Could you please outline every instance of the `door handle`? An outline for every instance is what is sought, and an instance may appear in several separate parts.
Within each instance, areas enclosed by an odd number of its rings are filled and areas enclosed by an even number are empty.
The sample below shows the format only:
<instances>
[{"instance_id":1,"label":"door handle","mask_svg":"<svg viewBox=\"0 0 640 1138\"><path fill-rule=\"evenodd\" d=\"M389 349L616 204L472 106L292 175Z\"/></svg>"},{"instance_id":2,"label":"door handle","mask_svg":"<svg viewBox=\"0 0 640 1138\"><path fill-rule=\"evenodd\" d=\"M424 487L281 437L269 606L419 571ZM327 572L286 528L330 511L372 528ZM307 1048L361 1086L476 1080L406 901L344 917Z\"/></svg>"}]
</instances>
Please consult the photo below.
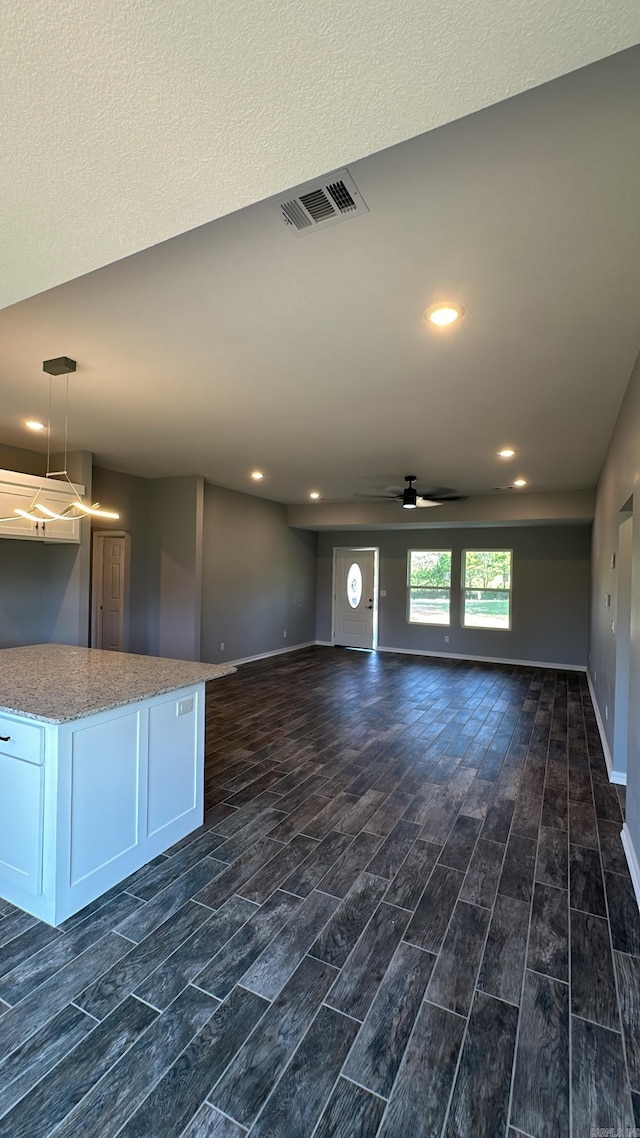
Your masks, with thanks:
<instances>
[{"instance_id":1,"label":"door handle","mask_svg":"<svg viewBox=\"0 0 640 1138\"><path fill-rule=\"evenodd\" d=\"M12 736L0 736L0 741L1 741L5 742L10 741L11 737Z\"/></svg>"}]
</instances>

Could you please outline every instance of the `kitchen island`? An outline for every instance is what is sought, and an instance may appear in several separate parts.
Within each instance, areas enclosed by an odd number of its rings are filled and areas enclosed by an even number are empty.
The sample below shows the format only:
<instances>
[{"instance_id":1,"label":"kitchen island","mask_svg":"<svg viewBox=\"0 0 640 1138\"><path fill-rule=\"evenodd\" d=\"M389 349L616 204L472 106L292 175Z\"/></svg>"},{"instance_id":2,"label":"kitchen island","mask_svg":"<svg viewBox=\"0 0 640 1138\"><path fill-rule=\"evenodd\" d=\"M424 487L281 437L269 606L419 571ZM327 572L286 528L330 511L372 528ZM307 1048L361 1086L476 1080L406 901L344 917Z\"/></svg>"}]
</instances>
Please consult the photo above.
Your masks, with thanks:
<instances>
[{"instance_id":1,"label":"kitchen island","mask_svg":"<svg viewBox=\"0 0 640 1138\"><path fill-rule=\"evenodd\" d=\"M204 818L204 683L236 671L232 667L57 645L37 645L0 650L0 897L56 926L199 826Z\"/></svg>"}]
</instances>

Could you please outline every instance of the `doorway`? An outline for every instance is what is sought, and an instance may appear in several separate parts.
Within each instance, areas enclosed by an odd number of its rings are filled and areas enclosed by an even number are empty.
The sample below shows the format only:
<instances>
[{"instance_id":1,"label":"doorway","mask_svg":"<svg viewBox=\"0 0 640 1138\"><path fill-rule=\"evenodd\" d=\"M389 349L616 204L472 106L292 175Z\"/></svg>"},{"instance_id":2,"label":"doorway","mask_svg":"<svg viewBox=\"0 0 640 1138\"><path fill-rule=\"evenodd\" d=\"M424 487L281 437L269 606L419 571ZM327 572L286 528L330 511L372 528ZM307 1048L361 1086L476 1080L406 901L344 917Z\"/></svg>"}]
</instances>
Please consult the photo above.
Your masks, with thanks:
<instances>
[{"instance_id":1,"label":"doorway","mask_svg":"<svg viewBox=\"0 0 640 1138\"><path fill-rule=\"evenodd\" d=\"M332 637L332 643L339 646L372 650L377 647L378 617L378 548L335 548L333 568Z\"/></svg>"},{"instance_id":2,"label":"doorway","mask_svg":"<svg viewBox=\"0 0 640 1138\"><path fill-rule=\"evenodd\" d=\"M620 514L616 560L617 591L615 621L615 680L613 762L612 781L625 781L627 772L629 721L631 628L633 533L633 504L631 500L625 504Z\"/></svg>"},{"instance_id":3,"label":"doorway","mask_svg":"<svg viewBox=\"0 0 640 1138\"><path fill-rule=\"evenodd\" d=\"M130 561L130 535L123 531L94 531L92 543L92 594L91 617L91 644L92 648L128 652L128 604Z\"/></svg>"}]
</instances>

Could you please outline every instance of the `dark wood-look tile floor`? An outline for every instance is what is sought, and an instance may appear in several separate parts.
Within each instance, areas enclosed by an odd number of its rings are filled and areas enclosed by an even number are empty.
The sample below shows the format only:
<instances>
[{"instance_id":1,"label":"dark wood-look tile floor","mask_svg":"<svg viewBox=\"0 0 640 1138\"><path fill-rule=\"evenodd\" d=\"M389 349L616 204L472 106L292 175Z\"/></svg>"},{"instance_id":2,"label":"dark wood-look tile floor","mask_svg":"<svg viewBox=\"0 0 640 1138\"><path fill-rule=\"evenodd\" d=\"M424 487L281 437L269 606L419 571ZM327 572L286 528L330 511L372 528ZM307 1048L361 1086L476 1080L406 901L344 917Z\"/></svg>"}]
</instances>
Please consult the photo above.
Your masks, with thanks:
<instances>
[{"instance_id":1,"label":"dark wood-look tile floor","mask_svg":"<svg viewBox=\"0 0 640 1138\"><path fill-rule=\"evenodd\" d=\"M55 931L2 902L0 909L0 1138L243 1138L553 1138L583 1138L593 1133L633 1133L635 1108L640 1120L640 920L620 841L623 796L608 781L586 681L577 674L315 648L242 667L236 676L211 685L208 702L205 825Z\"/></svg>"}]
</instances>

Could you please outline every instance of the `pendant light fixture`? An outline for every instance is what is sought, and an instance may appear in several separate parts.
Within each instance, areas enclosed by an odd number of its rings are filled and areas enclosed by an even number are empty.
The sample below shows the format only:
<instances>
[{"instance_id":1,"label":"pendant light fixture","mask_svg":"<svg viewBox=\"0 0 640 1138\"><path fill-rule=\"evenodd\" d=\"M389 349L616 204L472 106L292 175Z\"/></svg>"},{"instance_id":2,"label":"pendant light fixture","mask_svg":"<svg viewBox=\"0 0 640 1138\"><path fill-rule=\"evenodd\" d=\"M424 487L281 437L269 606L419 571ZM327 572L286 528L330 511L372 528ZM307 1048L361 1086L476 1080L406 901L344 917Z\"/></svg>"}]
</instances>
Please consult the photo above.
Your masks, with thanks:
<instances>
[{"instance_id":1,"label":"pendant light fixture","mask_svg":"<svg viewBox=\"0 0 640 1138\"><path fill-rule=\"evenodd\" d=\"M76 361L64 356L43 361L43 371L49 375L49 410L47 428L47 454L46 473L27 510L15 507L13 516L0 519L0 522L15 520L15 515L40 523L47 520L66 521L72 522L85 517L97 517L116 520L120 517L118 513L100 508L100 503L89 504L83 500L69 477L67 469L69 397L69 374L76 372ZM66 376L63 464L62 470L51 471L51 430L53 383L53 376ZM59 482L65 479L71 489L73 495L68 505L59 512L54 511L40 502L40 496L45 490L49 479Z\"/></svg>"}]
</instances>

